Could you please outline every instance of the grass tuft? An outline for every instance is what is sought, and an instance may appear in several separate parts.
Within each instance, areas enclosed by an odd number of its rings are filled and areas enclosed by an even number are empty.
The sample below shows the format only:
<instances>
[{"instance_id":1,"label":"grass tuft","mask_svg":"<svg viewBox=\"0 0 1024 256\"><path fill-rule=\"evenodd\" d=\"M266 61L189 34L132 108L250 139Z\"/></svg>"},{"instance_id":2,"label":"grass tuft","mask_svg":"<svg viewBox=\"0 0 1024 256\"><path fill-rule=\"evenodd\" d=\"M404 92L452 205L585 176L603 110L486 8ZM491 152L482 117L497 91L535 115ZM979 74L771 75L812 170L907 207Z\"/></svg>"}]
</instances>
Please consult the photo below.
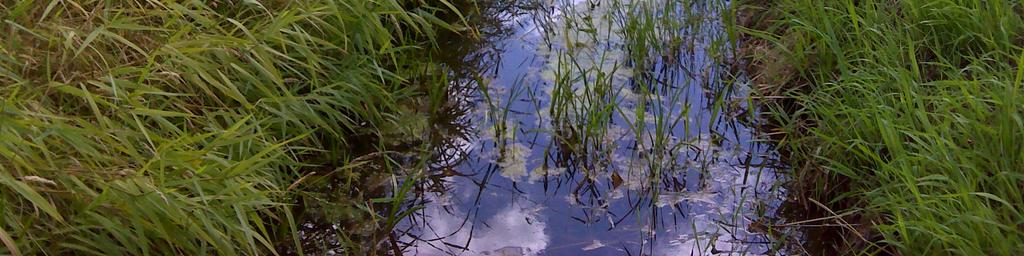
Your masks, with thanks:
<instances>
[{"instance_id":1,"label":"grass tuft","mask_svg":"<svg viewBox=\"0 0 1024 256\"><path fill-rule=\"evenodd\" d=\"M763 71L756 80L768 96L785 96L773 109L777 121L788 134L783 141L795 166L817 166L799 171L797 179L811 179L808 197L822 199L840 212L855 213L860 218L848 227L845 249L870 254L881 253L935 255L1018 255L1024 252L1024 178L1024 136L1022 76L1024 25L1024 6L1018 1L913 0L909 1L829 1L781 0L773 1L748 1L760 16L748 16L746 34L765 43L751 46L755 68Z\"/></svg>"},{"instance_id":2,"label":"grass tuft","mask_svg":"<svg viewBox=\"0 0 1024 256\"><path fill-rule=\"evenodd\" d=\"M154 253L193 255L211 253L221 255L283 253L281 245L299 244L293 210L297 192L288 189L312 168L345 166L354 152L351 139L375 140L406 131L393 129L412 108L402 104L422 94L411 82L428 80L431 61L402 58L437 46L432 43L438 29L462 30L456 23L445 23L441 17L462 15L446 0L430 6L420 1L395 0L287 1L174 1L23 0L0 2L3 36L0 43L0 240L10 254L46 254L146 255Z\"/></svg>"}]
</instances>

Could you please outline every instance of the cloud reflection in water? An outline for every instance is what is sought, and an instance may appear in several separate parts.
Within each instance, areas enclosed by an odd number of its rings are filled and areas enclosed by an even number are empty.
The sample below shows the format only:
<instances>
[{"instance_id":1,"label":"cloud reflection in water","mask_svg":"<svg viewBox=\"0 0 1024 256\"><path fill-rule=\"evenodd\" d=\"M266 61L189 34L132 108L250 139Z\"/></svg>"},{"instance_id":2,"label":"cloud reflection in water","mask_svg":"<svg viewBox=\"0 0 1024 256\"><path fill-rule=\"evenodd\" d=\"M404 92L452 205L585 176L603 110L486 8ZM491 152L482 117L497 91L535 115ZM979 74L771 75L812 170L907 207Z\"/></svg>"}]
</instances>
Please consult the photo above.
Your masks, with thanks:
<instances>
[{"instance_id":1,"label":"cloud reflection in water","mask_svg":"<svg viewBox=\"0 0 1024 256\"><path fill-rule=\"evenodd\" d=\"M528 207L516 202L512 202L485 221L478 223L473 232L464 232L473 228L474 223L467 223L465 214L458 210L448 210L440 205L432 205L422 210L427 219L425 226L427 230L414 241L405 240L412 244L406 251L418 255L540 255L548 246L550 241L545 222L537 215L537 206Z\"/></svg>"}]
</instances>

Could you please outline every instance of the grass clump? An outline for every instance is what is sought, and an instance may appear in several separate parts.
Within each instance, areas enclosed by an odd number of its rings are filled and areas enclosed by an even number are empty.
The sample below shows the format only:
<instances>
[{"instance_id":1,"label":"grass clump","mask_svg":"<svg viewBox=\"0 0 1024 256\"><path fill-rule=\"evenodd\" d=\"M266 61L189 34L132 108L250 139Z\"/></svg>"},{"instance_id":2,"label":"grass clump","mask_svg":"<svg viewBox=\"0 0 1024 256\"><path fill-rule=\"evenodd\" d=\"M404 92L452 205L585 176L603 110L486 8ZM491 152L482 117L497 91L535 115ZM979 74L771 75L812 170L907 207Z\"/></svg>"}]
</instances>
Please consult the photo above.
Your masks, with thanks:
<instances>
[{"instance_id":1,"label":"grass clump","mask_svg":"<svg viewBox=\"0 0 1024 256\"><path fill-rule=\"evenodd\" d=\"M431 43L438 29L459 29L440 18L458 16L458 11L446 1L426 3L412 0L194 1L22 1L0 1L0 123L0 252L27 255L41 254L212 254L224 255L298 252L297 219L292 215L299 179L311 169L345 166L355 153L352 140L379 142L383 136L414 135L402 122L417 111L407 103L424 94L419 83L435 86L438 64L409 57L435 46Z\"/></svg>"},{"instance_id":2,"label":"grass clump","mask_svg":"<svg viewBox=\"0 0 1024 256\"><path fill-rule=\"evenodd\" d=\"M774 116L788 135L783 141L795 166L818 166L798 170L798 180L811 178L810 197L820 199L842 215L852 213L859 218L846 218L845 249L870 254L962 255L1018 255L1024 252L1024 89L1024 4L1018 1L914 0L904 1L850 0L836 1L778 0L770 1L748 1L748 15L746 34L767 44L752 45L753 66L763 72L756 79L764 92L790 97L774 108Z\"/></svg>"}]
</instances>

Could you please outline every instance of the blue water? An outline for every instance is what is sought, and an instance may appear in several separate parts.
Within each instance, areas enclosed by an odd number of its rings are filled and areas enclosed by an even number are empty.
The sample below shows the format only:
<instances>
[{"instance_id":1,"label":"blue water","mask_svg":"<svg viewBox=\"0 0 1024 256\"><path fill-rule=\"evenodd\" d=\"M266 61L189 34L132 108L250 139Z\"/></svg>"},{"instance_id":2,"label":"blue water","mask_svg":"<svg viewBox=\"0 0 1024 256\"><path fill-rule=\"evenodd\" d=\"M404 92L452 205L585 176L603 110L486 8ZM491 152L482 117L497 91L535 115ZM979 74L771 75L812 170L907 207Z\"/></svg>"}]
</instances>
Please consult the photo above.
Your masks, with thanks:
<instances>
[{"instance_id":1,"label":"blue water","mask_svg":"<svg viewBox=\"0 0 1024 256\"><path fill-rule=\"evenodd\" d=\"M711 56L717 41L722 31L714 5L696 5L697 12L709 16L704 24L683 30L686 47L671 58L661 56L646 70L638 70L622 45L621 26L613 25L597 28L605 31L602 40L566 39L579 36L565 20L580 19L563 10L608 1L549 2L538 9L511 16L504 25L516 32L498 38L484 51L494 59L477 72L482 79L459 85L475 88L454 96L465 109L468 134L451 135L430 171L440 174L412 204L422 207L397 228L405 254L414 255L776 255L773 236L751 231L754 223L776 224L784 221L775 214L785 195L776 152L746 124L758 122L755 109L749 107L748 88L741 76L735 79L719 63L722 56ZM608 74L615 110L604 135L588 143L568 142L548 114L559 62L571 58L579 67L561 72L596 79L596 73ZM643 97L636 84L643 73L659 85L649 89L653 96ZM594 105L582 99L569 111L580 111L571 120L586 120L585 112ZM639 129L637 113L663 117L661 130L657 118L643 118L644 127ZM582 92L595 85L580 80L572 87ZM588 9L591 13L611 13L617 10L607 6ZM494 126L503 120L509 131L503 133ZM665 144L655 144L653 138L666 138ZM570 53L569 46L584 48ZM657 4L634 8L657 8Z\"/></svg>"}]
</instances>

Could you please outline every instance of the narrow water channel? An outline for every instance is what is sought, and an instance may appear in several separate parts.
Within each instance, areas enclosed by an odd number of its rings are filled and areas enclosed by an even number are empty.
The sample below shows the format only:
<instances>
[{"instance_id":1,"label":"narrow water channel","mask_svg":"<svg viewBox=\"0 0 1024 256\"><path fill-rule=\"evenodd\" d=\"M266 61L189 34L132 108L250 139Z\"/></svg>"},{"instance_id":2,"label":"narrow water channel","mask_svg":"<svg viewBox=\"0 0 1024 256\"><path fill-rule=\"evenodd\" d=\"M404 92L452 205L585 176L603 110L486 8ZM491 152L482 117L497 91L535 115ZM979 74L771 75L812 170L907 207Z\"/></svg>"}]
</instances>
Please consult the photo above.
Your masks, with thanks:
<instances>
[{"instance_id":1,"label":"narrow water channel","mask_svg":"<svg viewBox=\"0 0 1024 256\"><path fill-rule=\"evenodd\" d=\"M396 228L397 241L405 255L777 255L778 234L769 227L784 221L776 213L785 196L778 156L752 126L760 122L748 96L750 89L741 75L730 73L726 65L731 51L720 16L729 4L725 1L669 0L540 0L501 7L501 29L510 33L480 33L494 37L481 40L487 43L469 66L472 79L462 80L452 102L457 127L441 135L446 144L439 146L430 166L432 177L421 184L409 207L417 209Z\"/></svg>"}]
</instances>

